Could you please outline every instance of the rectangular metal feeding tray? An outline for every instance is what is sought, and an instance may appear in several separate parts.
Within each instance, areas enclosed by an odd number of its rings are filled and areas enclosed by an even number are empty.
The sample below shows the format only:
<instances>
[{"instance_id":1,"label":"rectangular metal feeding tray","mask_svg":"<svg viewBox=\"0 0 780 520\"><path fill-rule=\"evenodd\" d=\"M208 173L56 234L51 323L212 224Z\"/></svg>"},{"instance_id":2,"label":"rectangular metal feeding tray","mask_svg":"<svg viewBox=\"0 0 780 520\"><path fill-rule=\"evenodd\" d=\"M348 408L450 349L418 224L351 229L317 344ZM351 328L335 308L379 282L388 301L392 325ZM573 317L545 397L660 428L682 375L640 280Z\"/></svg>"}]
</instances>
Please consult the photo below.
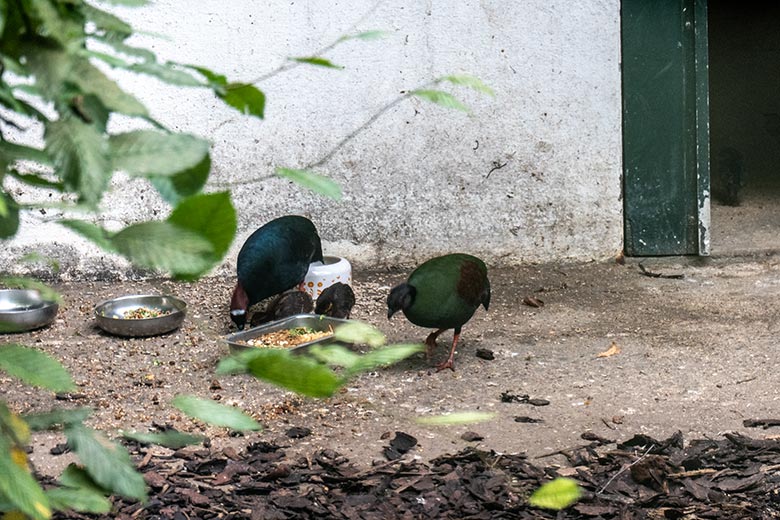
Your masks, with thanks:
<instances>
[{"instance_id":1,"label":"rectangular metal feeding tray","mask_svg":"<svg viewBox=\"0 0 780 520\"><path fill-rule=\"evenodd\" d=\"M273 348L271 347L254 347L245 342L270 333L302 327L306 327L318 332L333 330L334 332L339 327L349 322L349 320L311 314L299 314L271 322L243 331L231 334L226 339L231 353L237 353L256 348ZM333 335L330 335L291 347L285 349L287 350L299 352L315 344L334 343Z\"/></svg>"}]
</instances>

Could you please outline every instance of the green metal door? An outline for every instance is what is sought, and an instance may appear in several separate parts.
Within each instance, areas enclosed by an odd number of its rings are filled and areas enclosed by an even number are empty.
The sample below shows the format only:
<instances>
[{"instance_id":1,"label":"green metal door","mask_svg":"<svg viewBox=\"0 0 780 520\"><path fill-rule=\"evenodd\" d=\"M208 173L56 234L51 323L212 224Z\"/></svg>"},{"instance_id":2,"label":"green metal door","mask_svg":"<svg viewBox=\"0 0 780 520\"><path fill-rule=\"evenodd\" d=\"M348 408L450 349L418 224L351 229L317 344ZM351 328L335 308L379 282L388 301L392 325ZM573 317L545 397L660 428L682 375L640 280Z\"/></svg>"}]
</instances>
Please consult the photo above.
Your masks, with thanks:
<instances>
[{"instance_id":1,"label":"green metal door","mask_svg":"<svg viewBox=\"0 0 780 520\"><path fill-rule=\"evenodd\" d=\"M622 0L623 138L625 253L632 256L709 254L709 176L706 0Z\"/></svg>"}]
</instances>

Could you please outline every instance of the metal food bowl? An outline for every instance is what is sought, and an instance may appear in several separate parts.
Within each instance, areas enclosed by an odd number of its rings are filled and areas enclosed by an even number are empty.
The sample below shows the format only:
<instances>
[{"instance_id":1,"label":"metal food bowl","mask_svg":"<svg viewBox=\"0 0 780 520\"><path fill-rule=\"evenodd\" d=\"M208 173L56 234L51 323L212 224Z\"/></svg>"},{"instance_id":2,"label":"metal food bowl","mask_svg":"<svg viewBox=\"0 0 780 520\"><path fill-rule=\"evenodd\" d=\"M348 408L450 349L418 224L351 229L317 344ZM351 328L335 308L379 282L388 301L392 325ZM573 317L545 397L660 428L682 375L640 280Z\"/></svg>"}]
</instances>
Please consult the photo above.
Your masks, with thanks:
<instances>
[{"instance_id":1,"label":"metal food bowl","mask_svg":"<svg viewBox=\"0 0 780 520\"><path fill-rule=\"evenodd\" d=\"M332 328L334 330L350 321L342 319L310 314L300 314L267 323L251 329L234 333L226 338L231 353L233 354L257 348L246 344L247 340L256 338L272 332L300 327L307 327L317 331L326 331ZM286 350L301 352L312 345L326 343L335 343L332 335L297 345Z\"/></svg>"},{"instance_id":2,"label":"metal food bowl","mask_svg":"<svg viewBox=\"0 0 780 520\"><path fill-rule=\"evenodd\" d=\"M22 332L37 329L51 324L55 319L58 309L58 304L53 301L44 300L38 290L12 289L0 290L0 333L11 333Z\"/></svg>"},{"instance_id":3,"label":"metal food bowl","mask_svg":"<svg viewBox=\"0 0 780 520\"><path fill-rule=\"evenodd\" d=\"M94 310L96 322L100 328L111 334L130 337L139 337L159 335L174 330L182 324L186 313L186 302L172 296L154 295L129 295L105 301L97 305ZM125 313L144 308L167 313L161 316L146 318L126 318Z\"/></svg>"}]
</instances>

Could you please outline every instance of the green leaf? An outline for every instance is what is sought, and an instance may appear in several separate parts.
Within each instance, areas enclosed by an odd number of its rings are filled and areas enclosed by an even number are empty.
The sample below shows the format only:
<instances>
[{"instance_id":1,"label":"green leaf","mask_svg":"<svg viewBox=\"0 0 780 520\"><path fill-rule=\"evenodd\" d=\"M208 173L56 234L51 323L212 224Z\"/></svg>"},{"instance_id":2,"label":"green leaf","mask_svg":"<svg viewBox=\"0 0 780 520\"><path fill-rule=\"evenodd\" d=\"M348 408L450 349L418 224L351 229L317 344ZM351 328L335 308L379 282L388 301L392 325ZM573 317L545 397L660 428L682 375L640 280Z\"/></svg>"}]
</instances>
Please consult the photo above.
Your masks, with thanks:
<instances>
[{"instance_id":1,"label":"green leaf","mask_svg":"<svg viewBox=\"0 0 780 520\"><path fill-rule=\"evenodd\" d=\"M45 1L34 1L26 4L26 15L37 20L39 24L36 28L36 36L41 36L55 40L61 44L65 48L69 47L82 40L84 36L83 25L80 19L72 11L58 10L53 2Z\"/></svg>"},{"instance_id":2,"label":"green leaf","mask_svg":"<svg viewBox=\"0 0 780 520\"><path fill-rule=\"evenodd\" d=\"M62 298L59 293L40 281L25 277L7 276L9 277L0 276L0 284L3 284L7 288L30 289L38 291L42 300L54 302L61 304L62 302Z\"/></svg>"},{"instance_id":3,"label":"green leaf","mask_svg":"<svg viewBox=\"0 0 780 520\"><path fill-rule=\"evenodd\" d=\"M154 444L164 446L173 449L178 449L186 446L200 444L205 440L205 436L194 435L176 431L170 430L158 433L138 432L122 432L123 437L144 444Z\"/></svg>"},{"instance_id":4,"label":"green leaf","mask_svg":"<svg viewBox=\"0 0 780 520\"><path fill-rule=\"evenodd\" d=\"M8 8L6 0L0 0L0 34L3 33L6 25L6 21L8 16Z\"/></svg>"},{"instance_id":5,"label":"green leaf","mask_svg":"<svg viewBox=\"0 0 780 520\"><path fill-rule=\"evenodd\" d=\"M315 345L308 348L306 353L316 359L330 366L337 366L349 369L356 365L360 361L360 356L352 352L346 348L340 345Z\"/></svg>"},{"instance_id":6,"label":"green leaf","mask_svg":"<svg viewBox=\"0 0 780 520\"><path fill-rule=\"evenodd\" d=\"M48 122L48 118L39 110L31 104L24 100L15 98L10 104L13 105L10 107L18 112L36 120L42 123ZM34 86L22 84L24 85L17 85L14 87L14 91L26 92L36 97L40 97L40 94ZM9 101L5 99L2 101Z\"/></svg>"},{"instance_id":7,"label":"green leaf","mask_svg":"<svg viewBox=\"0 0 780 520\"><path fill-rule=\"evenodd\" d=\"M22 114L27 114L27 110L24 104L19 100L15 96L12 88L0 78L0 104ZM0 19L0 24L2 23L2 19Z\"/></svg>"},{"instance_id":8,"label":"green leaf","mask_svg":"<svg viewBox=\"0 0 780 520\"><path fill-rule=\"evenodd\" d=\"M230 83L221 88L214 88L215 94L227 104L245 115L252 115L261 119L264 118L265 99L265 94L251 84L241 83Z\"/></svg>"},{"instance_id":9,"label":"green leaf","mask_svg":"<svg viewBox=\"0 0 780 520\"><path fill-rule=\"evenodd\" d=\"M260 424L240 410L234 407L226 406L209 399L204 399L189 395L179 395L173 399L173 405L187 415L213 425L218 426L225 427L240 431L249 430L257 430L261 429Z\"/></svg>"},{"instance_id":10,"label":"green leaf","mask_svg":"<svg viewBox=\"0 0 780 520\"><path fill-rule=\"evenodd\" d=\"M101 100L95 94L76 95L70 99L69 106L70 110L77 114L80 119L96 127L101 134L105 134L110 113Z\"/></svg>"},{"instance_id":11,"label":"green leaf","mask_svg":"<svg viewBox=\"0 0 780 520\"><path fill-rule=\"evenodd\" d=\"M43 352L16 344L0 345L0 369L4 370L10 375L18 378L26 383L48 389L57 392L71 391L75 389L75 385L67 371L60 363Z\"/></svg>"},{"instance_id":12,"label":"green leaf","mask_svg":"<svg viewBox=\"0 0 780 520\"><path fill-rule=\"evenodd\" d=\"M194 167L169 176L149 176L149 180L166 202L172 205L176 205L185 197L196 194L202 189L206 182L211 169L211 160L208 153L203 160Z\"/></svg>"},{"instance_id":13,"label":"green leaf","mask_svg":"<svg viewBox=\"0 0 780 520\"><path fill-rule=\"evenodd\" d=\"M277 349L257 349L259 350L247 363L247 370L255 377L301 394L313 397L330 397L345 382L338 376L331 370L313 359L301 356L292 356L289 351Z\"/></svg>"},{"instance_id":14,"label":"green leaf","mask_svg":"<svg viewBox=\"0 0 780 520\"><path fill-rule=\"evenodd\" d=\"M88 58L78 53L69 53L64 50L38 44L33 41L24 43L21 51L26 56L28 69L35 77L35 85L47 99L60 103L66 102L69 97L80 95L95 95L108 110L132 116L148 117L148 113L144 105L134 97L124 91L90 62Z\"/></svg>"},{"instance_id":15,"label":"green leaf","mask_svg":"<svg viewBox=\"0 0 780 520\"><path fill-rule=\"evenodd\" d=\"M421 90L414 90L409 93L420 98L448 108L452 108L466 112L469 112L468 108L450 94L446 92L437 90Z\"/></svg>"},{"instance_id":16,"label":"green leaf","mask_svg":"<svg viewBox=\"0 0 780 520\"><path fill-rule=\"evenodd\" d=\"M80 489L86 489L99 494L107 494L106 490L94 481L84 468L74 463L70 463L63 471L58 480L65 487Z\"/></svg>"},{"instance_id":17,"label":"green leaf","mask_svg":"<svg viewBox=\"0 0 780 520\"><path fill-rule=\"evenodd\" d=\"M497 415L495 413L477 412L459 412L444 415L424 417L420 417L415 420L418 424L434 426L445 426L469 424L490 421Z\"/></svg>"},{"instance_id":18,"label":"green leaf","mask_svg":"<svg viewBox=\"0 0 780 520\"><path fill-rule=\"evenodd\" d=\"M109 441L104 437L96 432L80 424L71 424L64 430L69 445L76 453L92 479L99 485L113 493L142 501L146 499L146 487L143 477L136 471L126 450L118 444Z\"/></svg>"},{"instance_id":19,"label":"green leaf","mask_svg":"<svg viewBox=\"0 0 780 520\"><path fill-rule=\"evenodd\" d=\"M495 96L495 92L488 86L478 78L470 75L449 75L441 78L441 81L446 81L456 85L465 86L479 92L487 94L491 96Z\"/></svg>"},{"instance_id":20,"label":"green leaf","mask_svg":"<svg viewBox=\"0 0 780 520\"><path fill-rule=\"evenodd\" d=\"M111 508L111 504L110 500L101 494L91 490L82 488L54 488L46 490L46 495L52 508L59 511L72 510L80 512L96 514L104 514L110 512Z\"/></svg>"},{"instance_id":21,"label":"green leaf","mask_svg":"<svg viewBox=\"0 0 780 520\"><path fill-rule=\"evenodd\" d=\"M52 429L58 425L66 426L72 424L81 423L91 414L93 410L87 406L68 410L64 409L55 409L49 412L43 413L22 415L22 417L31 429L35 431L40 431Z\"/></svg>"},{"instance_id":22,"label":"green leaf","mask_svg":"<svg viewBox=\"0 0 780 520\"><path fill-rule=\"evenodd\" d=\"M115 251L110 235L107 231L100 227L87 221L71 219L64 219L57 222L86 238L105 250L111 252Z\"/></svg>"},{"instance_id":23,"label":"green leaf","mask_svg":"<svg viewBox=\"0 0 780 520\"><path fill-rule=\"evenodd\" d=\"M348 375L352 375L358 373L393 364L424 350L423 344L395 344L389 346L377 349L360 356L359 360L348 370Z\"/></svg>"},{"instance_id":24,"label":"green leaf","mask_svg":"<svg viewBox=\"0 0 780 520\"><path fill-rule=\"evenodd\" d=\"M21 182L22 182L31 186L47 189L51 189L60 192L64 191L64 184L60 182L55 182L34 174L25 174L13 169L7 171L9 176L13 177Z\"/></svg>"},{"instance_id":25,"label":"green leaf","mask_svg":"<svg viewBox=\"0 0 780 520\"><path fill-rule=\"evenodd\" d=\"M15 200L8 194L0 190L0 240L5 239L9 239L15 235L19 227L19 207Z\"/></svg>"},{"instance_id":26,"label":"green leaf","mask_svg":"<svg viewBox=\"0 0 780 520\"><path fill-rule=\"evenodd\" d=\"M138 130L110 136L109 143L114 168L125 171L132 175L141 175L172 176L199 165L209 153L209 142L193 135L180 133L174 134L151 130Z\"/></svg>"},{"instance_id":27,"label":"green leaf","mask_svg":"<svg viewBox=\"0 0 780 520\"><path fill-rule=\"evenodd\" d=\"M567 508L578 500L581 496L581 490L576 481L572 479L560 477L553 480L543 485L534 492L529 498L529 503L535 507L559 510Z\"/></svg>"},{"instance_id":28,"label":"green leaf","mask_svg":"<svg viewBox=\"0 0 780 520\"><path fill-rule=\"evenodd\" d=\"M29 442L31 437L29 424L25 422L23 418L16 414L10 411L5 402L0 401L0 431L6 440L10 441L10 445L20 448L26 446Z\"/></svg>"},{"instance_id":29,"label":"green leaf","mask_svg":"<svg viewBox=\"0 0 780 520\"><path fill-rule=\"evenodd\" d=\"M156 57L154 53L144 48L135 47L128 45L122 40L110 37L105 37L98 35L91 35L91 38L102 43L112 47L121 54L138 58L144 61L149 61L151 62L156 61Z\"/></svg>"},{"instance_id":30,"label":"green leaf","mask_svg":"<svg viewBox=\"0 0 780 520\"><path fill-rule=\"evenodd\" d=\"M36 162L43 165L52 165L52 161L45 151L40 149L16 144L6 141L0 139L0 153L2 153L7 161L26 160Z\"/></svg>"},{"instance_id":31,"label":"green leaf","mask_svg":"<svg viewBox=\"0 0 780 520\"><path fill-rule=\"evenodd\" d=\"M334 64L330 61L324 58L313 56L311 57L297 57L289 58L293 61L300 63L308 64L327 68L342 69L345 67L338 65Z\"/></svg>"},{"instance_id":32,"label":"green leaf","mask_svg":"<svg viewBox=\"0 0 780 520\"><path fill-rule=\"evenodd\" d=\"M123 91L117 84L84 58L80 58L75 61L68 75L68 80L75 85L85 94L93 94L100 100L106 108L126 115L144 117L148 116L148 112L145 106L133 96Z\"/></svg>"},{"instance_id":33,"label":"green leaf","mask_svg":"<svg viewBox=\"0 0 780 520\"><path fill-rule=\"evenodd\" d=\"M350 377L356 374L395 363L425 349L422 344L395 344L385 347L376 349L363 355L358 355L340 345L313 345L307 350L307 354L318 360L331 366L339 366L346 369L346 377Z\"/></svg>"},{"instance_id":34,"label":"green leaf","mask_svg":"<svg viewBox=\"0 0 780 520\"><path fill-rule=\"evenodd\" d=\"M248 349L231 355L226 358L222 358L219 362L216 369L216 374L221 375L247 373L249 372L248 363L256 356L261 355L261 349Z\"/></svg>"},{"instance_id":35,"label":"green leaf","mask_svg":"<svg viewBox=\"0 0 780 520\"><path fill-rule=\"evenodd\" d=\"M213 254L211 258L214 263L219 262L228 250L234 238L237 228L237 219L235 210L231 202L229 192L220 192L216 193L195 195L181 201L173 211L167 220L178 227L189 230L208 241L211 245Z\"/></svg>"},{"instance_id":36,"label":"green leaf","mask_svg":"<svg viewBox=\"0 0 780 520\"><path fill-rule=\"evenodd\" d=\"M212 266L215 254L212 244L203 236L169 222L144 222L126 227L111 238L111 242L115 250L139 266L155 269L160 269L173 273L177 278L192 279L202 274Z\"/></svg>"},{"instance_id":37,"label":"green leaf","mask_svg":"<svg viewBox=\"0 0 780 520\"><path fill-rule=\"evenodd\" d=\"M134 7L144 6L149 4L149 0L101 0L104 2L110 4L117 5L121 5L125 6Z\"/></svg>"},{"instance_id":38,"label":"green leaf","mask_svg":"<svg viewBox=\"0 0 780 520\"><path fill-rule=\"evenodd\" d=\"M154 62L143 62L141 63L133 64L127 67L128 70L153 76L165 82L173 85L195 87L202 87L206 85L198 80L188 73L174 68L171 65Z\"/></svg>"},{"instance_id":39,"label":"green leaf","mask_svg":"<svg viewBox=\"0 0 780 520\"><path fill-rule=\"evenodd\" d=\"M36 264L41 263L47 265L52 271L56 272L60 272L60 263L56 258L43 255L35 251L31 251L23 255L19 260L20 263L32 264Z\"/></svg>"},{"instance_id":40,"label":"green leaf","mask_svg":"<svg viewBox=\"0 0 780 520\"><path fill-rule=\"evenodd\" d=\"M367 40L375 40L384 38L390 35L389 31L375 30L371 30L358 33L351 35L342 36L339 40L340 42L354 39Z\"/></svg>"},{"instance_id":41,"label":"green leaf","mask_svg":"<svg viewBox=\"0 0 780 520\"><path fill-rule=\"evenodd\" d=\"M97 29L110 33L117 38L122 39L129 37L133 32L132 27L126 22L114 15L105 11L99 9L87 3L82 3L80 8L82 13L86 16L87 19L93 23Z\"/></svg>"},{"instance_id":42,"label":"green leaf","mask_svg":"<svg viewBox=\"0 0 780 520\"><path fill-rule=\"evenodd\" d=\"M0 497L6 498L20 511L31 518L37 520L45 520L51 517L51 512L47 497L38 483L27 470L17 465L11 457L11 447L0 438L0 479Z\"/></svg>"},{"instance_id":43,"label":"green leaf","mask_svg":"<svg viewBox=\"0 0 780 520\"><path fill-rule=\"evenodd\" d=\"M351 321L336 328L334 332L334 339L345 343L356 344L365 344L371 347L378 347L385 343L385 335L375 327L363 322L357 321Z\"/></svg>"},{"instance_id":44,"label":"green leaf","mask_svg":"<svg viewBox=\"0 0 780 520\"><path fill-rule=\"evenodd\" d=\"M225 87L227 84L227 80L226 76L216 73L204 67L195 65L179 64L192 69L198 72L204 76L208 81L211 84L212 88L217 87Z\"/></svg>"},{"instance_id":45,"label":"green leaf","mask_svg":"<svg viewBox=\"0 0 780 520\"><path fill-rule=\"evenodd\" d=\"M95 126L87 124L73 117L69 117L62 120L51 122L47 127L45 134L47 152L54 160L56 170L63 180L65 187L76 192L80 200L93 207L97 205L108 185L111 173L107 142L104 135Z\"/></svg>"},{"instance_id":46,"label":"green leaf","mask_svg":"<svg viewBox=\"0 0 780 520\"><path fill-rule=\"evenodd\" d=\"M8 71L13 73L19 76L28 76L28 72L25 67L20 64L18 57L12 57L5 55L0 55L0 62Z\"/></svg>"},{"instance_id":47,"label":"green leaf","mask_svg":"<svg viewBox=\"0 0 780 520\"><path fill-rule=\"evenodd\" d=\"M106 63L112 67L125 69L129 68L131 64L124 60L115 56L101 52L90 50L85 49L81 51L82 55L89 58L95 58L100 60Z\"/></svg>"},{"instance_id":48,"label":"green leaf","mask_svg":"<svg viewBox=\"0 0 780 520\"><path fill-rule=\"evenodd\" d=\"M276 169L276 174L281 177L286 178L296 183L305 188L335 200L341 200L342 194L340 185L327 177L305 170L285 168L280 167Z\"/></svg>"}]
</instances>

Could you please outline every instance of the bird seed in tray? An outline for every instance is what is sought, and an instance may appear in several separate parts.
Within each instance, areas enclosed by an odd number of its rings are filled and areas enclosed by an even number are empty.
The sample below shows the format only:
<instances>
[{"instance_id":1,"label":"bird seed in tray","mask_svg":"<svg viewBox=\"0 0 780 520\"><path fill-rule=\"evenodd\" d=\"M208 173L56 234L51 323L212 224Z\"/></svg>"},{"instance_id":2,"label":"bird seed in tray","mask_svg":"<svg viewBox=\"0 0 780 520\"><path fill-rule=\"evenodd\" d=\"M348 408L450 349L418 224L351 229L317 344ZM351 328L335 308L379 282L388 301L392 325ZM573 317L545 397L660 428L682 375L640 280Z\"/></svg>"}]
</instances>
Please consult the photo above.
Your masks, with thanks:
<instances>
[{"instance_id":1,"label":"bird seed in tray","mask_svg":"<svg viewBox=\"0 0 780 520\"><path fill-rule=\"evenodd\" d=\"M172 313L170 310L162 310L153 308L141 307L125 311L122 315L123 319L145 319L161 317Z\"/></svg>"},{"instance_id":2,"label":"bird seed in tray","mask_svg":"<svg viewBox=\"0 0 780 520\"><path fill-rule=\"evenodd\" d=\"M333 335L333 331L331 326L328 331L317 331L308 327L296 327L291 329L286 329L268 333L258 337L246 340L240 342L249 346L261 348L291 348Z\"/></svg>"}]
</instances>

